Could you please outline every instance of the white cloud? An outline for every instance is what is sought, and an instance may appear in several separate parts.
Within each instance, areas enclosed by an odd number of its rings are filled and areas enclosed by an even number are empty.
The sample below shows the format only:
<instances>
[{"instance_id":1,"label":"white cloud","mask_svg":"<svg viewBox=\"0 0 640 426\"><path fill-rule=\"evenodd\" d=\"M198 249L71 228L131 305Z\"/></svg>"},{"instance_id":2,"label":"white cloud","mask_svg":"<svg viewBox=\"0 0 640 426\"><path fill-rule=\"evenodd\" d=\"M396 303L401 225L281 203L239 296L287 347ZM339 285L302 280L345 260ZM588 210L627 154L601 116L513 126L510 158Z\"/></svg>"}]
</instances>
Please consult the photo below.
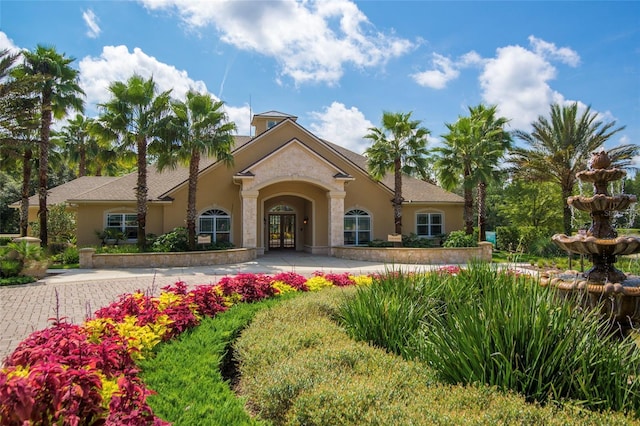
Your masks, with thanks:
<instances>
[{"instance_id":1,"label":"white cloud","mask_svg":"<svg viewBox=\"0 0 640 426\"><path fill-rule=\"evenodd\" d=\"M344 104L337 102L333 102L329 107L325 107L323 111L319 112L311 112L310 115L314 121L310 124L310 130L318 136L329 141L360 154L370 145L370 142L363 137L367 134L369 129L375 125L365 118L364 114L355 107L347 108Z\"/></svg>"},{"instance_id":2,"label":"white cloud","mask_svg":"<svg viewBox=\"0 0 640 426\"><path fill-rule=\"evenodd\" d=\"M160 9L177 10L182 19L192 27L199 28L215 26L223 41L239 49L251 51L274 58L280 65L280 75L292 78L295 84L314 83L337 84L344 72L344 67L350 65L360 68L383 66L392 58L401 56L413 48L414 44L408 40L376 31L366 17L352 1L344 0L324 1L290 0L268 1L235 1L195 2L188 0L139 0L148 8L154 10Z\"/></svg>"},{"instance_id":3,"label":"white cloud","mask_svg":"<svg viewBox=\"0 0 640 426\"><path fill-rule=\"evenodd\" d=\"M496 57L488 60L479 78L483 92L482 97L485 102L499 106L500 114L512 120L510 125L516 128L525 128L540 115L548 114L549 104L563 101L562 95L556 92L549 86L548 81L554 79L556 75L556 69L542 57L533 52L518 46L508 46L497 49Z\"/></svg>"},{"instance_id":4,"label":"white cloud","mask_svg":"<svg viewBox=\"0 0 640 426\"><path fill-rule=\"evenodd\" d=\"M17 52L23 49L20 48L16 45L14 43L4 32L0 31L0 50L8 49L10 51Z\"/></svg>"},{"instance_id":5,"label":"white cloud","mask_svg":"<svg viewBox=\"0 0 640 426\"><path fill-rule=\"evenodd\" d=\"M202 92L207 90L204 82L191 79L186 71L179 70L173 66L163 63L145 53L139 48L134 48L132 53L126 46L105 46L100 57L92 57L88 56L82 59L79 64L80 74L80 84L87 96L87 106L90 107L95 104L106 102L110 97L109 84L116 81L125 81L135 73L147 78L152 76L160 91L172 89L172 96L176 98L183 98L187 91L191 89Z\"/></svg>"},{"instance_id":6,"label":"white cloud","mask_svg":"<svg viewBox=\"0 0 640 426\"><path fill-rule=\"evenodd\" d=\"M90 9L83 12L82 16L84 21L88 28L86 34L89 38L97 38L101 32L101 28L98 24L98 19L94 12Z\"/></svg>"},{"instance_id":7,"label":"white cloud","mask_svg":"<svg viewBox=\"0 0 640 426\"><path fill-rule=\"evenodd\" d=\"M558 48L552 43L530 36L531 50L515 45L498 48L495 57L487 60L479 79L482 90L483 101L492 104L498 105L500 114L510 119L513 128L526 130L540 116L547 116L552 103L566 104L574 102L565 99L563 95L552 88L549 82L556 78L558 69L549 61L554 60L574 66L579 65L580 59L577 53L566 47Z\"/></svg>"},{"instance_id":8,"label":"white cloud","mask_svg":"<svg viewBox=\"0 0 640 426\"><path fill-rule=\"evenodd\" d=\"M235 107L225 104L225 109L228 116L229 121L236 123L237 130L236 134L240 135L249 136L250 134L251 111L249 106L247 105L239 107Z\"/></svg>"},{"instance_id":9,"label":"white cloud","mask_svg":"<svg viewBox=\"0 0 640 426\"><path fill-rule=\"evenodd\" d=\"M454 61L449 58L434 52L432 62L434 69L429 70L413 74L411 76L417 84L434 89L444 89L450 81L457 79L460 73L460 69L481 64L484 60L476 52L470 51Z\"/></svg>"},{"instance_id":10,"label":"white cloud","mask_svg":"<svg viewBox=\"0 0 640 426\"><path fill-rule=\"evenodd\" d=\"M557 48L555 44L539 39L532 35L528 39L535 53L543 57L557 60L573 67L577 67L580 63L580 58L576 51L566 47Z\"/></svg>"}]
</instances>

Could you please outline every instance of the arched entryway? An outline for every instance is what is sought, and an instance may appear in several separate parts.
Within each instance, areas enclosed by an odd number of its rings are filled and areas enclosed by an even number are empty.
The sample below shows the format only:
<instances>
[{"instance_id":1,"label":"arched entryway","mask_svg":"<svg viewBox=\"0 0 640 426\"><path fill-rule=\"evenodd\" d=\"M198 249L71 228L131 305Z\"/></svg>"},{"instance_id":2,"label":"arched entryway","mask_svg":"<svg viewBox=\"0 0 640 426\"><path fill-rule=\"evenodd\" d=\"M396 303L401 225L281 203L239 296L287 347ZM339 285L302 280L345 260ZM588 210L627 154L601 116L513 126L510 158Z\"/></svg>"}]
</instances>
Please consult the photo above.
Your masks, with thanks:
<instances>
[{"instance_id":1,"label":"arched entryway","mask_svg":"<svg viewBox=\"0 0 640 426\"><path fill-rule=\"evenodd\" d=\"M259 245L264 247L264 251L311 251L315 241L314 230L319 218L315 211L318 203L317 199L322 194L322 190L310 197L297 191L280 191L283 185L275 185L263 189L259 197L259 207L264 225L260 234ZM315 193L310 188L306 188L309 193Z\"/></svg>"}]
</instances>

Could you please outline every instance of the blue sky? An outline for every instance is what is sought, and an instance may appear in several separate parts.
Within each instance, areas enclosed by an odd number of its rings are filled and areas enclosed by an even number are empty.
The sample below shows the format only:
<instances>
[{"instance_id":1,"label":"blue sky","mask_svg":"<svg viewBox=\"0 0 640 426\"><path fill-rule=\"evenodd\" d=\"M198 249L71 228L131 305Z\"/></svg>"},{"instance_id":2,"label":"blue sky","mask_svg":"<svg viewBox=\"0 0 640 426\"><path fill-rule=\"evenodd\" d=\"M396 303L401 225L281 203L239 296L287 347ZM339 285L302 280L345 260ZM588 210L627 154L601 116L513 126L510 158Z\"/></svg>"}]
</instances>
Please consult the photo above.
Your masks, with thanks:
<instances>
[{"instance_id":1,"label":"blue sky","mask_svg":"<svg viewBox=\"0 0 640 426\"><path fill-rule=\"evenodd\" d=\"M627 128L613 137L606 147L640 141L640 2L572 2L502 1L498 2L372 1L194 1L184 0L96 1L50 1L0 0L0 48L34 49L37 44L54 45L58 51L78 59L73 65L81 71L81 84L86 93L87 116L97 115L96 104L109 98L107 87L110 81L125 80L134 72L154 78L162 90L173 89L173 96L182 97L188 88L207 91L226 102L229 117L238 124L239 134L249 134L250 113L276 110L299 116L298 123L320 136L360 153L368 146L362 137L370 126L379 126L382 111L409 112L431 131L430 145L436 145L445 131L445 122L451 123L477 103L497 104L501 115L511 119L511 129L526 129L540 115L547 115L552 102L575 102L589 106L605 120Z\"/></svg>"}]
</instances>

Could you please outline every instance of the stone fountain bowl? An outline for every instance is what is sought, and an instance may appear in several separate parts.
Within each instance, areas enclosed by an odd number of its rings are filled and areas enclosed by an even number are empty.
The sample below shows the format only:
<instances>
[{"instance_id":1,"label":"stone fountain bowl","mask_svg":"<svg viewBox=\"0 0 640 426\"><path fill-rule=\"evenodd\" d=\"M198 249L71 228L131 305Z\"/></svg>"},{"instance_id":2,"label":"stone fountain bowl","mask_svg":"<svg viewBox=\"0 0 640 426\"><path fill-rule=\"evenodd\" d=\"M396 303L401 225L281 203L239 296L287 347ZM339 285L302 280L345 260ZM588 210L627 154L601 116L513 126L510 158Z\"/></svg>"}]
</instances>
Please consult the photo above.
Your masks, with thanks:
<instances>
[{"instance_id":1,"label":"stone fountain bowl","mask_svg":"<svg viewBox=\"0 0 640 426\"><path fill-rule=\"evenodd\" d=\"M611 169L605 169L587 170L579 172L576 175L577 178L584 182L596 183L597 182L610 182L619 180L626 176L626 171L616 168Z\"/></svg>"},{"instance_id":2,"label":"stone fountain bowl","mask_svg":"<svg viewBox=\"0 0 640 426\"><path fill-rule=\"evenodd\" d=\"M573 196L567 199L568 204L582 211L590 212L597 211L621 211L626 210L629 206L637 201L637 197L634 195L630 195L624 194L616 196L608 196L604 194L597 194L591 197Z\"/></svg>"},{"instance_id":3,"label":"stone fountain bowl","mask_svg":"<svg viewBox=\"0 0 640 426\"><path fill-rule=\"evenodd\" d=\"M551 238L558 246L567 251L586 255L590 255L594 254L611 256L635 254L640 252L640 237L623 236L612 239L604 239L586 235L582 235L568 236L564 234L556 234Z\"/></svg>"}]
</instances>

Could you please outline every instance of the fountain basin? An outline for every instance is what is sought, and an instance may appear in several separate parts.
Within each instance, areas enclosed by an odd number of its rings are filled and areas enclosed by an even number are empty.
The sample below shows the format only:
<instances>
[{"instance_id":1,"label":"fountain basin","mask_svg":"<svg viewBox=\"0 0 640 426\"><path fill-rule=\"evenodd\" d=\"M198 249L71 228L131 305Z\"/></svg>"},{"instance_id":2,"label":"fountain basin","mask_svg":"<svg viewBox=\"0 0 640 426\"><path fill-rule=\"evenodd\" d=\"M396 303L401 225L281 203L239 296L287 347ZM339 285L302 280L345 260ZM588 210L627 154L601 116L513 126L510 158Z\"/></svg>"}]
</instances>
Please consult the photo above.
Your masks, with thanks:
<instances>
[{"instance_id":1,"label":"fountain basin","mask_svg":"<svg viewBox=\"0 0 640 426\"><path fill-rule=\"evenodd\" d=\"M579 210L588 212L599 211L621 211L626 210L629 206L637 201L637 197L634 195L629 195L625 194L616 196L608 196L604 194L597 194L591 197L573 196L567 199L568 204Z\"/></svg>"},{"instance_id":2,"label":"fountain basin","mask_svg":"<svg viewBox=\"0 0 640 426\"><path fill-rule=\"evenodd\" d=\"M629 276L621 282L600 284L589 282L579 271L568 271L557 273L547 271L541 275L541 285L554 288L558 291L558 295L565 299L572 300L585 307L590 308L599 307L604 317L614 320L623 327L630 327L640 322L640 277L634 276Z\"/></svg>"},{"instance_id":3,"label":"fountain basin","mask_svg":"<svg viewBox=\"0 0 640 426\"><path fill-rule=\"evenodd\" d=\"M551 238L555 243L563 249L570 252L587 255L612 256L635 254L640 251L640 237L623 236L611 239L597 238L593 236L583 235L568 236L564 234L556 234Z\"/></svg>"},{"instance_id":4,"label":"fountain basin","mask_svg":"<svg viewBox=\"0 0 640 426\"><path fill-rule=\"evenodd\" d=\"M626 176L626 171L616 168L611 169L601 169L587 170L576 173L576 178L584 182L596 183L616 181L621 179Z\"/></svg>"}]
</instances>

